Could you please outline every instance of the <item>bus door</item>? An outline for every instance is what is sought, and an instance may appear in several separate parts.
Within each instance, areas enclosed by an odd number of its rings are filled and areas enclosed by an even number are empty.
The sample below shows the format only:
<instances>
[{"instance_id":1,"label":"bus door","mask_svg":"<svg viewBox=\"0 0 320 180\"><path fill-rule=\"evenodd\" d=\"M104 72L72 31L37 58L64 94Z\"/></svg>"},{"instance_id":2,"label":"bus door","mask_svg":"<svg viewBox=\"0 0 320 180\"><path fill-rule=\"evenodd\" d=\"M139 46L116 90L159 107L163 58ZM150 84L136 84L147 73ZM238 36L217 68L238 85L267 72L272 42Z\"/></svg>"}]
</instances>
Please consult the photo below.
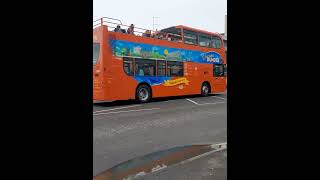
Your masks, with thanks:
<instances>
[{"instance_id":1,"label":"bus door","mask_svg":"<svg viewBox=\"0 0 320 180\"><path fill-rule=\"evenodd\" d=\"M225 88L226 84L226 80L224 70L224 66L226 65L220 64L213 64L213 71L214 81L213 79L214 83L213 88L214 88L213 91L221 91L221 88ZM218 89L220 90L217 90Z\"/></svg>"}]
</instances>

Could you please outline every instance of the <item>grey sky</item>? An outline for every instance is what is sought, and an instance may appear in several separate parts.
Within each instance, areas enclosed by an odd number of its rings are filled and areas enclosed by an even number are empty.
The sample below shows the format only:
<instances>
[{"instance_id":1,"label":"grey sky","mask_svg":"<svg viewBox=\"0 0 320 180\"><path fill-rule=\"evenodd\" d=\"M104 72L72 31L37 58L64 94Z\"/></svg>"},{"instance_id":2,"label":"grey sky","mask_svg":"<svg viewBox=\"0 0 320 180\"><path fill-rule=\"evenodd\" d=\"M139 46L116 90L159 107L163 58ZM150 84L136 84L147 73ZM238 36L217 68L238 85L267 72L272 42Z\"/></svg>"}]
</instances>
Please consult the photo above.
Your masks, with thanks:
<instances>
[{"instance_id":1,"label":"grey sky","mask_svg":"<svg viewBox=\"0 0 320 180\"><path fill-rule=\"evenodd\" d=\"M132 23L137 27L149 29L153 29L153 16L160 18L155 19L155 23L160 24L157 29L160 29L176 25L184 25L213 32L217 32L222 33L224 30L225 15L227 14L227 0L151 0L93 0L93 16L94 20L104 16L120 19L122 23L128 25Z\"/></svg>"}]
</instances>

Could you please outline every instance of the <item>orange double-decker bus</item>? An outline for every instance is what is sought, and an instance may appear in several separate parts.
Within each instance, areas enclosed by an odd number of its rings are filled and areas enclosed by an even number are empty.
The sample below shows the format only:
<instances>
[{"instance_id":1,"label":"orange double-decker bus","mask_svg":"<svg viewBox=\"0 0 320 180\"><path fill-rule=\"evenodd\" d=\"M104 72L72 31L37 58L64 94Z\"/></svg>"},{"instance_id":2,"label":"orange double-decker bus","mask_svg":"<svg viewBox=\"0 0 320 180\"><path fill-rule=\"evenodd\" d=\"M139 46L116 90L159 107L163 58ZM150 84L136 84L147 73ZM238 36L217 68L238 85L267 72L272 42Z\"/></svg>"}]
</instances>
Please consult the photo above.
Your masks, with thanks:
<instances>
[{"instance_id":1,"label":"orange double-decker bus","mask_svg":"<svg viewBox=\"0 0 320 180\"><path fill-rule=\"evenodd\" d=\"M126 100L134 99L140 102L148 102L151 98L173 96L200 94L206 96L211 93L218 93L226 91L226 58L223 40L219 34L180 25L163 29L159 31L153 31L141 28L134 27L134 34L130 34L125 30L130 26L124 25L120 20L104 17L94 22L93 29L93 97L94 101L103 101ZM114 29L119 25L121 29Z\"/></svg>"}]
</instances>

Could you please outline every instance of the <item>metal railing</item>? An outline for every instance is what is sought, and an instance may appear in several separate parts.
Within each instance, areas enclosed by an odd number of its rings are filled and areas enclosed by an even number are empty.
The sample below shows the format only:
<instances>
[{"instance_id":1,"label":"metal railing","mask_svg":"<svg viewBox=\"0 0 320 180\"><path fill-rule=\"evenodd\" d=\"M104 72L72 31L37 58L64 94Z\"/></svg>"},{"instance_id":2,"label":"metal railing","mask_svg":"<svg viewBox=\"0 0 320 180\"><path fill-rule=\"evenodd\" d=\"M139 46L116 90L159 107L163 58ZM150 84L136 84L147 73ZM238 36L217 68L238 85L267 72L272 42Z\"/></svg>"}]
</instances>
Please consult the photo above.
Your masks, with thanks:
<instances>
[{"instance_id":1,"label":"metal railing","mask_svg":"<svg viewBox=\"0 0 320 180\"><path fill-rule=\"evenodd\" d=\"M151 32L151 36L147 38L153 38L160 39L160 35L163 34L164 37L161 39L165 40L169 40L170 36L174 36L177 40L176 42L182 41L182 36L177 34L169 33L164 33L159 31L155 31L138 27L134 27L134 35L138 36L142 36L147 37L145 36L144 36L147 31ZM103 17L94 21L93 22L93 28L96 28L100 26L107 25L108 29L108 31L113 31L118 25L122 27L126 27L129 28L130 26L122 23L121 20L113 18L105 17ZM109 20L117 21L115 22L113 22ZM124 30L127 32L125 28Z\"/></svg>"}]
</instances>

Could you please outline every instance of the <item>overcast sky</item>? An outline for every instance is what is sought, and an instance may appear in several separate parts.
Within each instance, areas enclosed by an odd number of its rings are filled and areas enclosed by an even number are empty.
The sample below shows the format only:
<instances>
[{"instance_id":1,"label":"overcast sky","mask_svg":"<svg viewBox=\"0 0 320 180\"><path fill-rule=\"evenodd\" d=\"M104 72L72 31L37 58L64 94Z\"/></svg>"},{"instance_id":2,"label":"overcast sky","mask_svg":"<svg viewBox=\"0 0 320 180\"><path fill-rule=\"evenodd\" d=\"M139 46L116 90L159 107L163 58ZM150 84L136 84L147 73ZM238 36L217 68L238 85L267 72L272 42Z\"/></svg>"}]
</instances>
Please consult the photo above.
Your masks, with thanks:
<instances>
[{"instance_id":1,"label":"overcast sky","mask_svg":"<svg viewBox=\"0 0 320 180\"><path fill-rule=\"evenodd\" d=\"M161 29L172 26L179 25L184 25L213 32L223 33L224 31L225 15L227 15L227 0L93 0L93 16L94 20L104 16L120 19L122 23L128 25L132 23L137 27L149 29L153 29L153 17L160 17L155 19L155 24L161 24L154 27L156 28Z\"/></svg>"}]
</instances>

